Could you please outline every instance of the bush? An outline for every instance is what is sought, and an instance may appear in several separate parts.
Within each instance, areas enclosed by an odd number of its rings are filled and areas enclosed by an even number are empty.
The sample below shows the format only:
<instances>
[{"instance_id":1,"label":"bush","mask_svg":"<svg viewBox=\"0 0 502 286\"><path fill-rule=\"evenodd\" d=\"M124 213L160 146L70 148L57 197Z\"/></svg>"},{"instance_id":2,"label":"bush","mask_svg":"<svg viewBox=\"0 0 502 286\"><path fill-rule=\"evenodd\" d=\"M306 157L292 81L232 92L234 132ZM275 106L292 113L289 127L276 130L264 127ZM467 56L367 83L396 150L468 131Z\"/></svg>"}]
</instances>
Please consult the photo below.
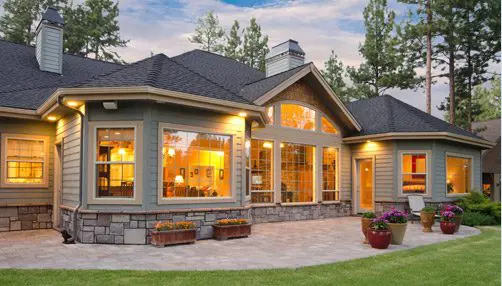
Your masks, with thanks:
<instances>
[{"instance_id":1,"label":"bush","mask_svg":"<svg viewBox=\"0 0 502 286\"><path fill-rule=\"evenodd\" d=\"M362 217L365 218L371 219L376 218L376 217L375 213L371 212L366 212L364 213L363 213Z\"/></svg>"},{"instance_id":2,"label":"bush","mask_svg":"<svg viewBox=\"0 0 502 286\"><path fill-rule=\"evenodd\" d=\"M493 217L482 213L477 212L465 211L463 215L462 223L463 225L472 226L477 226L492 225L497 224L497 223Z\"/></svg>"},{"instance_id":3,"label":"bush","mask_svg":"<svg viewBox=\"0 0 502 286\"><path fill-rule=\"evenodd\" d=\"M425 213L434 213L436 212L436 208L431 206L427 206L423 208L422 209L421 211Z\"/></svg>"},{"instance_id":4,"label":"bush","mask_svg":"<svg viewBox=\"0 0 502 286\"><path fill-rule=\"evenodd\" d=\"M466 213L469 212L469 216L474 217L472 223L478 221L484 223L478 225L489 225L486 223L491 222L492 225L496 224L500 224L501 220L501 206L500 202L493 202L481 192L473 191L472 192L460 200L457 205L464 209L464 220L465 222ZM485 218L489 217L490 219ZM473 215L478 214L480 215Z\"/></svg>"}]
</instances>

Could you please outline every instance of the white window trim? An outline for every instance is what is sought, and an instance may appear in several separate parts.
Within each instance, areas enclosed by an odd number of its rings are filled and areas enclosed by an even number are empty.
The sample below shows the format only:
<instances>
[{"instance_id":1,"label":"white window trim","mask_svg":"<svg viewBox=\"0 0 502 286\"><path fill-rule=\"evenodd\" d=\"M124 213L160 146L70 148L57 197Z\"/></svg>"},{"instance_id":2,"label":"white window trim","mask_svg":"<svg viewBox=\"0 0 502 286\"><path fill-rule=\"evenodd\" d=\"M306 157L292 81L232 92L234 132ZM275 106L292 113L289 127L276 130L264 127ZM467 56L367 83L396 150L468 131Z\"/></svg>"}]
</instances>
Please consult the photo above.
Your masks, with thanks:
<instances>
[{"instance_id":1,"label":"white window trim","mask_svg":"<svg viewBox=\"0 0 502 286\"><path fill-rule=\"evenodd\" d=\"M400 197L406 197L410 195L421 195L425 197L432 197L432 190L431 192L432 184L431 172L432 164L431 160L432 156L432 150L399 150L398 169L398 186L399 190L398 195ZM418 154L426 154L426 169L427 167L426 174L426 192L422 194L418 193L405 193L402 188L402 183L403 183L402 179L403 173L402 174L403 159L403 155L415 155ZM417 174L425 174L423 173L414 173Z\"/></svg>"},{"instance_id":2,"label":"white window trim","mask_svg":"<svg viewBox=\"0 0 502 286\"><path fill-rule=\"evenodd\" d=\"M445 163L445 178L444 185L446 197L462 197L468 195L470 191L474 189L474 170L473 172L474 157L470 155L461 154L461 153L446 152L444 157ZM471 177L470 183L471 183L470 189L467 193L459 194L448 194L447 189L447 182L446 184L447 178L448 162L447 158L450 157L455 157L469 159L471 160L471 169L470 173Z\"/></svg>"},{"instance_id":3,"label":"white window trim","mask_svg":"<svg viewBox=\"0 0 502 286\"><path fill-rule=\"evenodd\" d=\"M236 192L235 188L236 184L236 175L237 171L236 166L236 151L239 143L243 146L243 160L244 164L243 168L245 168L245 156L244 152L245 146L245 138L242 142L237 142L237 132L220 129L199 127L178 124L164 123L159 123L158 132L158 158L162 158L163 136L164 129L169 129L181 131L197 132L230 136L232 141L232 147L230 151L231 165L230 190L231 195L226 197L182 198L164 198L162 191L163 182L162 169L163 168L161 160L158 160L158 172L157 189L158 203L159 205L170 204L187 204L192 203L196 204L207 203L225 203L236 202ZM245 178L242 178L242 182L245 186ZM245 191L244 186L241 190Z\"/></svg>"},{"instance_id":4,"label":"white window trim","mask_svg":"<svg viewBox=\"0 0 502 286\"><path fill-rule=\"evenodd\" d=\"M321 151L320 154L321 158L319 159L320 163L320 182L321 196L318 201L325 202L341 202L340 181L341 176L340 178L341 173L340 168L340 159L341 157L340 152L340 148L338 147L332 146L328 146L322 145L324 146L320 146ZM334 190L324 190L323 187L323 174L324 170L323 165L323 149L325 148L335 148L337 152L336 155L336 183L335 181L336 189ZM322 192L323 193L325 192L337 192L338 194L338 200L323 200Z\"/></svg>"},{"instance_id":5,"label":"white window trim","mask_svg":"<svg viewBox=\"0 0 502 286\"><path fill-rule=\"evenodd\" d=\"M1 164L2 168L0 184L0 188L49 188L49 155L50 151L49 144L50 140L49 136L20 134L2 133L1 136ZM33 140L40 141L44 141L44 155L43 162L44 166L43 172L42 183L11 183L7 182L7 139Z\"/></svg>"},{"instance_id":6,"label":"white window trim","mask_svg":"<svg viewBox=\"0 0 502 286\"><path fill-rule=\"evenodd\" d=\"M142 158L143 152L143 146L142 142L143 134L143 123L140 121L114 121L110 122L106 121L93 121L89 123L89 146L88 150L93 150L88 152L88 156L91 156L88 161L88 189L88 204L109 204L118 205L116 204L133 205L142 204L142 184L143 162ZM97 128L134 128L135 152L135 167L133 197L129 198L99 197L96 196L96 166Z\"/></svg>"},{"instance_id":7,"label":"white window trim","mask_svg":"<svg viewBox=\"0 0 502 286\"><path fill-rule=\"evenodd\" d=\"M253 190L251 186L252 186L251 181L250 184L250 200L252 196L251 194L254 193L272 193L272 202L266 203L253 203L251 200L251 204L255 205L274 204L275 204L276 199L274 198L276 197L275 192L274 185L275 187L275 171L276 165L275 167L276 161L275 163L276 142L275 140L260 138L252 137L250 140L250 145L252 140L257 140L268 141L272 142L273 146L272 150L272 156L273 162L271 171L273 184L272 185L273 189L271 190ZM252 180L252 176L251 176L253 168L251 163L250 170L250 180ZM251 160L251 155L250 158Z\"/></svg>"}]
</instances>

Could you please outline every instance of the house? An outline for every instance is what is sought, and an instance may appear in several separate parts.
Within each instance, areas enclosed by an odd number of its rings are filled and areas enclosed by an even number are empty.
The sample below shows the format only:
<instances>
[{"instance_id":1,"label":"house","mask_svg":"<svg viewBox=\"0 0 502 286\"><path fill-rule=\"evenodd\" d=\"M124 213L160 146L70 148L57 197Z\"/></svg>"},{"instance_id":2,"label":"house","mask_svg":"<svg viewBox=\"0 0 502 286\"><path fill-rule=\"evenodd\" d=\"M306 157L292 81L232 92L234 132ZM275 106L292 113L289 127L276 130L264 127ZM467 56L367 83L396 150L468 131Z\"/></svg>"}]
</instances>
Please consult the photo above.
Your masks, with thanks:
<instances>
[{"instance_id":1,"label":"house","mask_svg":"<svg viewBox=\"0 0 502 286\"><path fill-rule=\"evenodd\" d=\"M257 223L349 216L366 211L381 212L391 207L406 208L408 194L420 194L430 203L450 202L481 186L481 152L494 144L427 114L390 96L361 100L344 105L324 80L319 71L312 63L305 63L305 53L296 41L289 40L272 48L266 60L266 74L223 56L195 49L172 58L159 54L125 66L62 53L63 20L55 10L48 9L38 27L35 47L0 41L0 136L1 140L0 189L0 231L48 228L66 229L82 243L144 244L149 242L149 232L158 220L191 220L197 223L199 239L211 237L214 220L227 217L246 217Z\"/></svg>"},{"instance_id":2,"label":"house","mask_svg":"<svg viewBox=\"0 0 502 286\"><path fill-rule=\"evenodd\" d=\"M500 118L485 121L475 122L472 125L474 132L477 132L477 135L489 141L496 143L494 147L488 150L482 151L482 176L483 192L493 200L496 201L500 201L501 195L501 142L501 123Z\"/></svg>"}]
</instances>

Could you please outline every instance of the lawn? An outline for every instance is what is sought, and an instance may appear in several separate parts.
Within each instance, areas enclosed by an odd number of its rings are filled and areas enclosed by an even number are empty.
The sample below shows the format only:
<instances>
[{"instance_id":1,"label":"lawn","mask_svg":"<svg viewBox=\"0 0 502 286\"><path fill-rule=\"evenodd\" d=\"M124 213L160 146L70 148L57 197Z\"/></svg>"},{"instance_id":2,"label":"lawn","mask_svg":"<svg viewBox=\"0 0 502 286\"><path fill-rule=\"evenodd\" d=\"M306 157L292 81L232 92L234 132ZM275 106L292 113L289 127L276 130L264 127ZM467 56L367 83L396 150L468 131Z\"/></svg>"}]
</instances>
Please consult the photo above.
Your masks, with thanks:
<instances>
[{"instance_id":1,"label":"lawn","mask_svg":"<svg viewBox=\"0 0 502 286\"><path fill-rule=\"evenodd\" d=\"M71 270L22 270L8 269L0 270L0 285L167 285L314 285L388 285L403 284L408 285L501 285L501 266L500 227L484 227L480 235L463 239L367 258L332 264L296 269L259 270L245 271L209 271L205 272L187 271L170 271L162 272L140 271L121 271L91 270L87 271Z\"/></svg>"}]
</instances>

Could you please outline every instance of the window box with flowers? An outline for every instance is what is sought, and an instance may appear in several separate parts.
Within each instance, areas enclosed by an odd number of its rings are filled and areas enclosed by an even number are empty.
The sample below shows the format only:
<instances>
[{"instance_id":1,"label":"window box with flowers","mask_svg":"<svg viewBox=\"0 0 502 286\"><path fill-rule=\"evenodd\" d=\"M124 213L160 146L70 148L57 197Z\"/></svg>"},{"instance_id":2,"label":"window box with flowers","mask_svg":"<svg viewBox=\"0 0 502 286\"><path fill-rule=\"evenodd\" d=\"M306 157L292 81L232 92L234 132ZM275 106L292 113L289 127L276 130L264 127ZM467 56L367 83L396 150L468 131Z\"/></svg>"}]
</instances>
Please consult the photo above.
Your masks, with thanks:
<instances>
[{"instance_id":1,"label":"window box with flowers","mask_svg":"<svg viewBox=\"0 0 502 286\"><path fill-rule=\"evenodd\" d=\"M247 219L223 219L217 221L217 224L213 225L213 230L214 238L218 240L225 240L229 238L237 238L248 237L251 233L251 225Z\"/></svg>"},{"instance_id":2,"label":"window box with flowers","mask_svg":"<svg viewBox=\"0 0 502 286\"><path fill-rule=\"evenodd\" d=\"M196 232L195 223L188 221L175 222L177 223L169 222L159 222L155 225L155 229L151 233L152 240L151 241L152 245L159 247L170 245L190 243L194 243L196 239Z\"/></svg>"}]
</instances>

